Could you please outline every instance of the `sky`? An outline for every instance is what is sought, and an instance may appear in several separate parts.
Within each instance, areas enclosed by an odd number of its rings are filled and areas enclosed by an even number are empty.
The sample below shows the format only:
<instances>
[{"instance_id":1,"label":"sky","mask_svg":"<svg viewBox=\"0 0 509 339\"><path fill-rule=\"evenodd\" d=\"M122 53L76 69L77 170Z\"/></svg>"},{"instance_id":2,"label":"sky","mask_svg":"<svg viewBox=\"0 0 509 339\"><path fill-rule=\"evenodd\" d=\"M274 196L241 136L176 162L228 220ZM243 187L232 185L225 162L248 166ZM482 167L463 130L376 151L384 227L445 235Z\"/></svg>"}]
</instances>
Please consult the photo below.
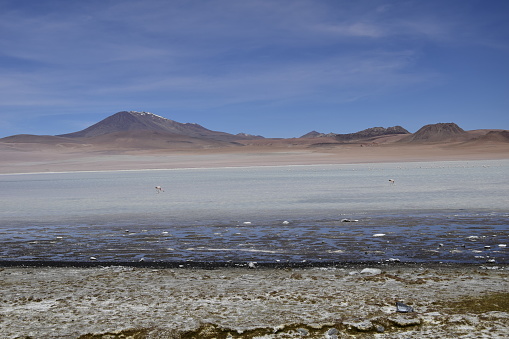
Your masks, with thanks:
<instances>
[{"instance_id":1,"label":"sky","mask_svg":"<svg viewBox=\"0 0 509 339\"><path fill-rule=\"evenodd\" d=\"M146 111L183 123L197 123L209 129L236 134L246 133L271 137L298 137L314 130L324 133L350 133L373 127L401 126L413 133L426 124L454 122L464 129L509 129L509 0L251 0L174 0L0 0L0 138L16 134L57 135L81 130L119 111Z\"/></svg>"}]
</instances>

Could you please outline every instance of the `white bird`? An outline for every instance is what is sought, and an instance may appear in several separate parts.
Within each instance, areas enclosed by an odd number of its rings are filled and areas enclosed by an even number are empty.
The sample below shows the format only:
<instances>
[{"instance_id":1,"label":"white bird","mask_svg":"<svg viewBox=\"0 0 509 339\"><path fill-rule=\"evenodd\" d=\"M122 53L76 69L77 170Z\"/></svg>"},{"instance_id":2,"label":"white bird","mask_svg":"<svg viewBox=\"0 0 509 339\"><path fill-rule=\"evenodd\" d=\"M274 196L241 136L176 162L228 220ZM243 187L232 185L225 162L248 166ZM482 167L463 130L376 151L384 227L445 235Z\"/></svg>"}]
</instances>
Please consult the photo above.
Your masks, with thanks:
<instances>
[{"instance_id":1,"label":"white bird","mask_svg":"<svg viewBox=\"0 0 509 339\"><path fill-rule=\"evenodd\" d=\"M164 192L164 191L161 186L155 186L156 191L157 193Z\"/></svg>"},{"instance_id":2,"label":"white bird","mask_svg":"<svg viewBox=\"0 0 509 339\"><path fill-rule=\"evenodd\" d=\"M390 179L388 180L391 184L395 184L395 180L394 179Z\"/></svg>"}]
</instances>

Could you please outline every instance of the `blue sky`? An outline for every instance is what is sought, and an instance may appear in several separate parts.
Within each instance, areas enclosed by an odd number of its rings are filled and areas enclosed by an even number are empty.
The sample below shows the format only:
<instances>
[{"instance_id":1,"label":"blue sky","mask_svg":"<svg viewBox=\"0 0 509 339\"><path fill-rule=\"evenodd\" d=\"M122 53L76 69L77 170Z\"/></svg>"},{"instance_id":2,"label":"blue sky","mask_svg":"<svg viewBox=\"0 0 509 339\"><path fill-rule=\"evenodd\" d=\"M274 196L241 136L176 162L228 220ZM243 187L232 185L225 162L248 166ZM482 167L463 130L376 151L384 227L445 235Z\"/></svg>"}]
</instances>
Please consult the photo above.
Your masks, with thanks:
<instances>
[{"instance_id":1,"label":"blue sky","mask_svg":"<svg viewBox=\"0 0 509 339\"><path fill-rule=\"evenodd\" d=\"M197 123L207 128L236 134L242 132L272 137L296 137L311 131L349 133L371 127L400 125L413 132L427 123L455 122L465 129L494 128L509 129L509 0L428 0L424 1L318 0L225 1L107 0L0 0L0 137L23 133L52 135L77 131L121 110L148 111L176 121Z\"/></svg>"}]
</instances>

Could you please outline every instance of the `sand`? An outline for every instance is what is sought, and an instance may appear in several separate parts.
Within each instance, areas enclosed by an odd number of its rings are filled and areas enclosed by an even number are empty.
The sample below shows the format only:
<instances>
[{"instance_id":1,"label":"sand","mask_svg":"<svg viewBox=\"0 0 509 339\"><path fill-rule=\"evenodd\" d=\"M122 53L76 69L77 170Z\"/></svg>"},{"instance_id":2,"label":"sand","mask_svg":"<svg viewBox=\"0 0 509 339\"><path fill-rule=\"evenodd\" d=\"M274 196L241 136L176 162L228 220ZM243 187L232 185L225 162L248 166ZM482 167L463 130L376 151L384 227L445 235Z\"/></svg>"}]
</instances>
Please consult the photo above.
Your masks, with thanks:
<instances>
[{"instance_id":1,"label":"sand","mask_svg":"<svg viewBox=\"0 0 509 339\"><path fill-rule=\"evenodd\" d=\"M162 150L158 149L142 150L113 150L96 148L90 150L83 148L60 148L56 146L0 144L0 174L13 173L118 170L163 169L221 167L301 165L326 164L369 163L394 162L427 161L480 160L509 159L509 143L487 143L465 147L457 144L415 144L409 145L385 144L361 147L357 144L331 145L325 144L320 146L286 142L285 144L265 145L259 146L253 145L233 147L186 150Z\"/></svg>"},{"instance_id":2,"label":"sand","mask_svg":"<svg viewBox=\"0 0 509 339\"><path fill-rule=\"evenodd\" d=\"M505 266L393 265L345 265L339 267L317 268L251 268L245 267L213 269L187 268L163 268L103 267L89 268L55 267L51 268L7 267L0 269L0 318L1 338L164 338L432 338L506 338L509 331L509 267ZM415 310L410 313L397 313L395 302L402 302Z\"/></svg>"}]
</instances>

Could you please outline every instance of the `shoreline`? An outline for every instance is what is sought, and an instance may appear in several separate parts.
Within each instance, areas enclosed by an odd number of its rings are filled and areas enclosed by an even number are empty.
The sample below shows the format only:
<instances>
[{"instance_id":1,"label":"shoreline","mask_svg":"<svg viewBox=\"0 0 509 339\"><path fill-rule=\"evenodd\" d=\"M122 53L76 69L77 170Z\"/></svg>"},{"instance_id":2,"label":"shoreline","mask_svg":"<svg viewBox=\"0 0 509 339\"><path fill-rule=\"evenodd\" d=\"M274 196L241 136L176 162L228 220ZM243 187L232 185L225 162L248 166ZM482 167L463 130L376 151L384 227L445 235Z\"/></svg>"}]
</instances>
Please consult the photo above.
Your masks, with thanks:
<instances>
[{"instance_id":1,"label":"shoreline","mask_svg":"<svg viewBox=\"0 0 509 339\"><path fill-rule=\"evenodd\" d=\"M420 262L391 260L381 261L326 261L270 262L246 261L239 262L223 261L111 261L65 261L43 260L0 260L0 268L67 268L86 269L123 267L127 268L152 269L195 269L199 270L242 269L276 270L293 269L344 269L351 268L353 269L367 266L388 269L409 269L432 268L436 269L447 268L460 268L507 269L509 272L509 263L488 262L484 263L478 262L459 262L425 261Z\"/></svg>"},{"instance_id":2,"label":"shoreline","mask_svg":"<svg viewBox=\"0 0 509 339\"><path fill-rule=\"evenodd\" d=\"M0 268L0 325L3 331L3 338L76 338L85 339L134 337L139 338L337 338L365 337L374 338L406 338L415 336L421 338L451 337L474 338L503 338L509 331L509 272L508 266L495 268L459 265L379 266L360 264L356 267L324 268L224 268L207 270L198 268L171 268L165 269L125 267L68 268L56 267L20 267ZM413 308L413 312L398 313L395 302L400 302Z\"/></svg>"},{"instance_id":3,"label":"shoreline","mask_svg":"<svg viewBox=\"0 0 509 339\"><path fill-rule=\"evenodd\" d=\"M393 164L404 164L427 163L451 163L474 162L484 161L495 162L509 160L509 154L507 157L497 158L475 159L461 159L445 160L441 159L437 160L421 160L375 161L343 162L320 163L286 164L273 164L251 165L243 165L243 164L224 166L212 166L208 167L204 166L190 167L149 168L123 169L82 170L47 171L31 172L0 172L0 176L17 175L53 174L87 173L130 172L153 171L207 170L220 169L246 169L269 168L292 167L328 166L368 165Z\"/></svg>"}]
</instances>

